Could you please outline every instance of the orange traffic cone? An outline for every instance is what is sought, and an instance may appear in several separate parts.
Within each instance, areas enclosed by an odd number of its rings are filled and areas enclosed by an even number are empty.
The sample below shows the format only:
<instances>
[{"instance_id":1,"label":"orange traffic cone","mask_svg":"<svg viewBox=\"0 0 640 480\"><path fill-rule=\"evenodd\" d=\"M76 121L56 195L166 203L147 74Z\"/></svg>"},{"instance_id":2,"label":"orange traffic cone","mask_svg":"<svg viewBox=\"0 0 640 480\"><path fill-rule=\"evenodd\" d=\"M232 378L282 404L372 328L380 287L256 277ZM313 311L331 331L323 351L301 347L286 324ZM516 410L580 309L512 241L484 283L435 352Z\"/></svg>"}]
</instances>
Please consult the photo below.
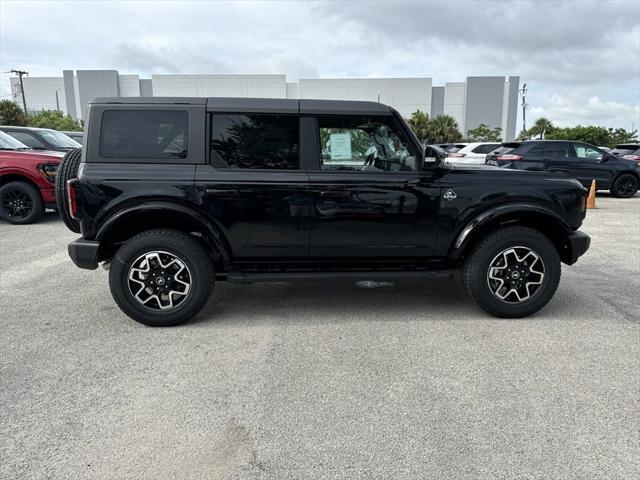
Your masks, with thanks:
<instances>
[{"instance_id":1,"label":"orange traffic cone","mask_svg":"<svg viewBox=\"0 0 640 480\"><path fill-rule=\"evenodd\" d=\"M587 208L589 209L593 209L597 208L596 205L596 181L592 180L589 191L587 199Z\"/></svg>"}]
</instances>

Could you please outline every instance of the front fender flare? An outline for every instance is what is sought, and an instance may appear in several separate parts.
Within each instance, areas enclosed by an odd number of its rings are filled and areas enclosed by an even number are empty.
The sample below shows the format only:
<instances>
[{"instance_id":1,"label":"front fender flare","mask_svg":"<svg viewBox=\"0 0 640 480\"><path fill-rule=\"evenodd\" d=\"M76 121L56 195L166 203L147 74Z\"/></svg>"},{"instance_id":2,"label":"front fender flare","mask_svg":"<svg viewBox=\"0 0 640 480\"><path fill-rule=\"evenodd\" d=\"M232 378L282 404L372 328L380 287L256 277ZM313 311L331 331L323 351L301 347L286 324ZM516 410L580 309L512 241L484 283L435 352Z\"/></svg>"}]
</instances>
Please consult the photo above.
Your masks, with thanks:
<instances>
[{"instance_id":1,"label":"front fender flare","mask_svg":"<svg viewBox=\"0 0 640 480\"><path fill-rule=\"evenodd\" d=\"M534 214L543 216L547 218L557 227L559 227L569 235L572 230L569 224L557 213L549 208L539 204L518 202L493 207L478 214L465 223L464 227L458 232L456 236L450 252L450 258L457 259L465 249L470 239L484 226L502 217L506 217L515 213Z\"/></svg>"}]
</instances>

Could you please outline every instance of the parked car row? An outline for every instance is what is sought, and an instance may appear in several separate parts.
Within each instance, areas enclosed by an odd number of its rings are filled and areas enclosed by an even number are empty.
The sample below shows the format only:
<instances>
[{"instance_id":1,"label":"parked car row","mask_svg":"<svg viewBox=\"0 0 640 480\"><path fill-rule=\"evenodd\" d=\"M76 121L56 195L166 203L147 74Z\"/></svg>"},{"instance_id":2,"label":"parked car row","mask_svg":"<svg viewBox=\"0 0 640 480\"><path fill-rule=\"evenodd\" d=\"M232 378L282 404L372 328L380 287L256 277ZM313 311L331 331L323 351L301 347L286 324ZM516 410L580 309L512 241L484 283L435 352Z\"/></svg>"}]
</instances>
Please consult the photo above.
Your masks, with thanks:
<instances>
[{"instance_id":1,"label":"parked car row","mask_svg":"<svg viewBox=\"0 0 640 480\"><path fill-rule=\"evenodd\" d=\"M22 143L0 129L0 219L15 224L25 224L34 222L43 214L46 208L56 208L55 187L55 178L60 161L65 152L46 150L35 150Z\"/></svg>"},{"instance_id":2,"label":"parked car row","mask_svg":"<svg viewBox=\"0 0 640 480\"><path fill-rule=\"evenodd\" d=\"M486 143L469 143L463 146L451 148L445 152L445 162L453 165L460 164L488 165L519 170L533 170L562 171L570 174L576 178L587 188L591 185L592 180L596 180L596 190L610 190L611 194L619 198L629 198L637 193L640 182L640 143L621 144L610 150L603 147L597 147L583 142L558 140L531 140L521 142Z\"/></svg>"}]
</instances>

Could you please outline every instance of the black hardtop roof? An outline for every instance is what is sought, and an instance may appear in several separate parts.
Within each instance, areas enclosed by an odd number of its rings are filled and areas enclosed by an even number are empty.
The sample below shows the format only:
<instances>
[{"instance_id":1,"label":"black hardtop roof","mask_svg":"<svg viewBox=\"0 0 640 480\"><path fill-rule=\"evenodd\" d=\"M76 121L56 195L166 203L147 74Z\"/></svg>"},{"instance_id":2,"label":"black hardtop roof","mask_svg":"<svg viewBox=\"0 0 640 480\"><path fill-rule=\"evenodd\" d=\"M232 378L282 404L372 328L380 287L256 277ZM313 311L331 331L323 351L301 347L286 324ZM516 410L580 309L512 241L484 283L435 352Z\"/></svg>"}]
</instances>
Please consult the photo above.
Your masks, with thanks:
<instances>
[{"instance_id":1,"label":"black hardtop roof","mask_svg":"<svg viewBox=\"0 0 640 480\"><path fill-rule=\"evenodd\" d=\"M249 98L241 97L111 97L93 99L89 104L162 105L162 104L205 105L208 111L215 112L243 112L264 113L319 114L388 115L392 113L393 109L385 104L369 101L324 100L306 99Z\"/></svg>"}]
</instances>

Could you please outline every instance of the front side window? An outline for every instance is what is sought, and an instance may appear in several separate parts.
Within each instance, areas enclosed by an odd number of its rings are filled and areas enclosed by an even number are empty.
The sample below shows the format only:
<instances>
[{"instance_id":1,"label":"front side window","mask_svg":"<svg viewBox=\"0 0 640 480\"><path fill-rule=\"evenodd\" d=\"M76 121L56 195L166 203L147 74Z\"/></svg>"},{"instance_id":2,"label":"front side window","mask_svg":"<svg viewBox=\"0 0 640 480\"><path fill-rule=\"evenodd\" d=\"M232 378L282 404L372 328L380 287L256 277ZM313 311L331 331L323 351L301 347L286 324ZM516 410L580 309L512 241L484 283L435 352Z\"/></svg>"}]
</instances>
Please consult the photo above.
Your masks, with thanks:
<instances>
[{"instance_id":1,"label":"front side window","mask_svg":"<svg viewBox=\"0 0 640 480\"><path fill-rule=\"evenodd\" d=\"M217 168L246 169L299 169L299 117L290 115L252 114L221 114L212 114L211 125L211 164Z\"/></svg>"},{"instance_id":2,"label":"front side window","mask_svg":"<svg viewBox=\"0 0 640 480\"><path fill-rule=\"evenodd\" d=\"M411 145L401 132L396 127L391 117L335 116L337 117L319 117L318 121L321 156L321 170L334 170L384 172L418 171L417 157Z\"/></svg>"},{"instance_id":3,"label":"front side window","mask_svg":"<svg viewBox=\"0 0 640 480\"><path fill-rule=\"evenodd\" d=\"M582 144L574 144L574 146L578 160L578 161L597 162L602 160L602 153L598 150L592 147Z\"/></svg>"},{"instance_id":4,"label":"front side window","mask_svg":"<svg viewBox=\"0 0 640 480\"><path fill-rule=\"evenodd\" d=\"M186 111L169 111L149 110L145 111L125 110L112 110L103 112L100 142L100 156L107 158L139 158L162 159L183 159L188 157L188 115Z\"/></svg>"}]
</instances>

